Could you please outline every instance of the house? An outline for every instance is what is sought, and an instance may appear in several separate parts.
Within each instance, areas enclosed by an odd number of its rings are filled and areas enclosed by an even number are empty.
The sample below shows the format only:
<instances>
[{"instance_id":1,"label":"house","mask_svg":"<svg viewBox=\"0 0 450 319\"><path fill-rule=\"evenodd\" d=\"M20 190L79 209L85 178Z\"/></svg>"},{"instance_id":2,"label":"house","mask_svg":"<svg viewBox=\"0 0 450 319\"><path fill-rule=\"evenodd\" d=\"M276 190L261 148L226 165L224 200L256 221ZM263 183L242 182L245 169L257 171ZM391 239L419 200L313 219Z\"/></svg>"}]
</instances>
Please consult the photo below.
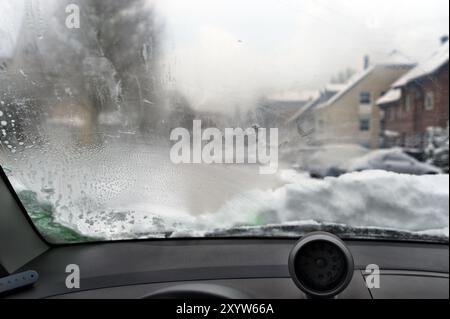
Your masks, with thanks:
<instances>
[{"instance_id":1,"label":"house","mask_svg":"<svg viewBox=\"0 0 450 319\"><path fill-rule=\"evenodd\" d=\"M292 91L287 91L275 93L264 98L259 101L256 111L256 118L258 125L268 128L279 128L279 135L281 144L285 140L289 140L291 130L286 125L287 121L295 114L309 103L314 100L319 96L319 92L314 90L307 90L301 91L294 90Z\"/></svg>"},{"instance_id":2,"label":"house","mask_svg":"<svg viewBox=\"0 0 450 319\"><path fill-rule=\"evenodd\" d=\"M290 128L291 132L291 135L298 134L309 144L317 144L316 135L316 122L314 114L316 108L321 105L325 103L344 88L344 84L328 84L320 91L318 96L310 101L305 106L298 109L297 112L286 121L286 127Z\"/></svg>"},{"instance_id":3,"label":"house","mask_svg":"<svg viewBox=\"0 0 450 319\"><path fill-rule=\"evenodd\" d=\"M383 122L385 135L384 142L386 146L403 146L401 147L424 149L427 138L427 131L429 127L447 128L449 120L449 44L446 40L441 46L431 57L420 63L414 68L396 81L389 92L376 102L384 111L384 120Z\"/></svg>"},{"instance_id":4,"label":"house","mask_svg":"<svg viewBox=\"0 0 450 319\"><path fill-rule=\"evenodd\" d=\"M371 65L365 59L365 69L351 78L344 88L324 103L318 105L315 109L314 114L316 130L316 139L319 143L326 144L333 143L358 144L366 147L377 148L380 146L380 130L381 115L380 110L375 103L379 97L389 90L392 84L400 77L405 74L414 67L414 63L405 57L398 51L393 51L384 61Z\"/></svg>"}]
</instances>

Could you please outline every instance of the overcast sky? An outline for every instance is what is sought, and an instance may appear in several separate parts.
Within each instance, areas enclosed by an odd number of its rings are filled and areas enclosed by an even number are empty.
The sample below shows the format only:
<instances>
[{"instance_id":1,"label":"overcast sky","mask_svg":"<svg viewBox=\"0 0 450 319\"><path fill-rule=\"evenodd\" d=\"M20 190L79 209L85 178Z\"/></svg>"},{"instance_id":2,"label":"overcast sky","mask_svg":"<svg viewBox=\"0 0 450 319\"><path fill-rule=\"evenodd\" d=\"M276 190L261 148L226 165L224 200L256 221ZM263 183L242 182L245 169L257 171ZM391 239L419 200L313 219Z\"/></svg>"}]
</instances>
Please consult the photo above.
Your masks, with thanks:
<instances>
[{"instance_id":1,"label":"overcast sky","mask_svg":"<svg viewBox=\"0 0 450 319\"><path fill-rule=\"evenodd\" d=\"M448 34L449 26L449 0L200 0L163 0L154 1L165 31L165 70L172 86L184 92L198 108L208 108L220 104L225 107L248 103L263 90L295 90L321 88L333 74L347 67L361 68L363 54L368 54L376 61L396 48L413 60L423 59L438 47L440 36ZM22 0L0 0L0 56L9 50L8 46L13 42L20 24Z\"/></svg>"}]
</instances>

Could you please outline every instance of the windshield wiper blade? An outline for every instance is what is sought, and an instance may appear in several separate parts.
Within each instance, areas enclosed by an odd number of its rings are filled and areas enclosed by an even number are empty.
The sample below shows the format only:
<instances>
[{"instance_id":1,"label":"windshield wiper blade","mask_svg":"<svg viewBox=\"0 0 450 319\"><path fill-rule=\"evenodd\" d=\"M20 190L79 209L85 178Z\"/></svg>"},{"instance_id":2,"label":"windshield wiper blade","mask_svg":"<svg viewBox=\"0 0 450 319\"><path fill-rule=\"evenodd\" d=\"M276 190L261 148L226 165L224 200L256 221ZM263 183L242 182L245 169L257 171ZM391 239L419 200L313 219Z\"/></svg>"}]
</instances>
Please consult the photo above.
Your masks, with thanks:
<instances>
[{"instance_id":1,"label":"windshield wiper blade","mask_svg":"<svg viewBox=\"0 0 450 319\"><path fill-rule=\"evenodd\" d=\"M218 229L214 231L206 233L204 237L299 237L311 232L318 231L324 231L332 233L344 239L362 239L381 240L404 241L414 241L440 243L449 243L448 237L444 236L425 234L402 230L390 229L375 227L356 227L342 224L326 223L302 223L300 224L290 223L288 224L283 224L260 226L239 226L227 229Z\"/></svg>"}]
</instances>

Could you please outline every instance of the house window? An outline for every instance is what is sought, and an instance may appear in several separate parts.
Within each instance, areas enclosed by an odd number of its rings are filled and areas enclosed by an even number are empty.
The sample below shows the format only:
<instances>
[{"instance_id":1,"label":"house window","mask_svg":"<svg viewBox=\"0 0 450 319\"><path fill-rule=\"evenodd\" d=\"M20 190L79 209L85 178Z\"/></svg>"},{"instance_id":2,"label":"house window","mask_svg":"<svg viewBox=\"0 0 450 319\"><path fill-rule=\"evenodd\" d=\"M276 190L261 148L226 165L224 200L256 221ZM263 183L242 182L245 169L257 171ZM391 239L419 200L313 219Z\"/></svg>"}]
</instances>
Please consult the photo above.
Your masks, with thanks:
<instances>
[{"instance_id":1,"label":"house window","mask_svg":"<svg viewBox=\"0 0 450 319\"><path fill-rule=\"evenodd\" d=\"M360 119L360 131L369 131L370 129L370 120L368 119Z\"/></svg>"},{"instance_id":2,"label":"house window","mask_svg":"<svg viewBox=\"0 0 450 319\"><path fill-rule=\"evenodd\" d=\"M396 117L396 112L395 108L391 108L390 111L390 117L392 121L395 121Z\"/></svg>"},{"instance_id":3,"label":"house window","mask_svg":"<svg viewBox=\"0 0 450 319\"><path fill-rule=\"evenodd\" d=\"M434 96L433 92L427 92L425 95L425 109L428 110L433 110L434 108Z\"/></svg>"},{"instance_id":4,"label":"house window","mask_svg":"<svg viewBox=\"0 0 450 319\"><path fill-rule=\"evenodd\" d=\"M369 104L373 103L370 101L372 100L371 98L371 94L372 93L368 92L365 91L360 93L360 104Z\"/></svg>"},{"instance_id":5,"label":"house window","mask_svg":"<svg viewBox=\"0 0 450 319\"><path fill-rule=\"evenodd\" d=\"M415 93L416 99L420 99L422 97L422 93L420 89L418 87L416 90L416 95Z\"/></svg>"},{"instance_id":6,"label":"house window","mask_svg":"<svg viewBox=\"0 0 450 319\"><path fill-rule=\"evenodd\" d=\"M411 95L407 95L406 97L405 104L405 108L406 112L409 112L411 110L412 106L412 100L413 100Z\"/></svg>"}]
</instances>

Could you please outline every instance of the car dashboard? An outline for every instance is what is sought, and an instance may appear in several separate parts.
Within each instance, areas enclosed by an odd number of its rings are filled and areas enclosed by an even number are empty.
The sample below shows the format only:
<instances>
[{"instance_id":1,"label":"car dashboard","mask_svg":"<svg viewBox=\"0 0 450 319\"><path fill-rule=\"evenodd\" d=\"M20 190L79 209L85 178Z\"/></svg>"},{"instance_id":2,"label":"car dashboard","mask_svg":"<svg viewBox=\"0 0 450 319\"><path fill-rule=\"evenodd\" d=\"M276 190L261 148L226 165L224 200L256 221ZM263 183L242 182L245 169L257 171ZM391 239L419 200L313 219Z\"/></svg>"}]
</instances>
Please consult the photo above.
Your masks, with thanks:
<instances>
[{"instance_id":1,"label":"car dashboard","mask_svg":"<svg viewBox=\"0 0 450 319\"><path fill-rule=\"evenodd\" d=\"M234 239L155 240L57 246L53 247L18 270L23 271L33 269L39 273L39 279L32 288L11 295L6 298L126 298L135 299L158 298L213 298L236 299L302 299L311 297L298 287L289 268L289 260L297 241L293 239ZM449 260L448 245L407 242L396 242L349 240L345 244L353 258L350 280L347 286L334 297L344 299L449 298L449 285L448 268ZM80 276L80 287L68 289L65 282L67 276L66 267L73 264L79 266ZM366 272L368 265L376 265L379 269L379 287L368 287L367 280L370 275Z\"/></svg>"}]
</instances>

